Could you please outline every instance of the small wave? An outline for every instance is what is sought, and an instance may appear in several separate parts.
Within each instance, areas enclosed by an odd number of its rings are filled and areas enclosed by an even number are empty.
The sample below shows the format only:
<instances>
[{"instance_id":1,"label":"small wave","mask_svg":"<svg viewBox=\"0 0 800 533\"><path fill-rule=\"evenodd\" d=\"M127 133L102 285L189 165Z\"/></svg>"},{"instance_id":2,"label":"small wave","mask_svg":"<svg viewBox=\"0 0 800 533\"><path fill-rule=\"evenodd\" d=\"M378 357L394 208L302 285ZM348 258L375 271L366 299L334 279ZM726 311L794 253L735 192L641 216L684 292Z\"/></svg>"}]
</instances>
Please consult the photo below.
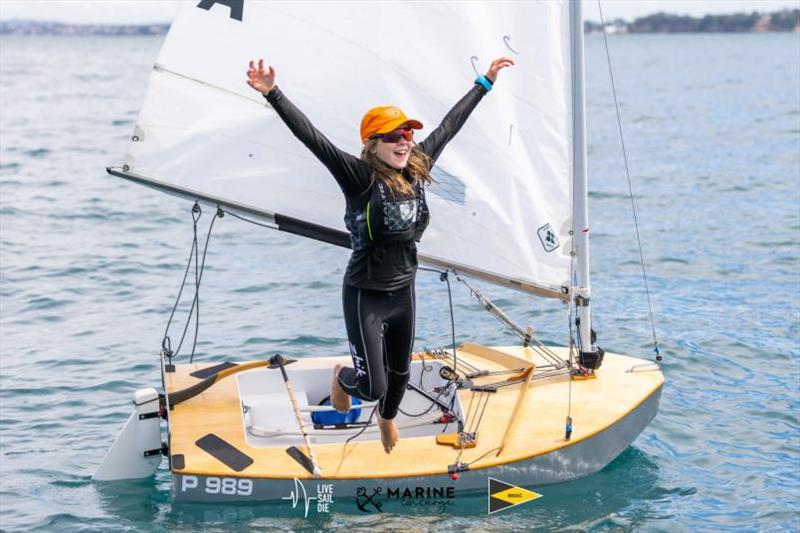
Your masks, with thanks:
<instances>
[{"instance_id":1,"label":"small wave","mask_svg":"<svg viewBox=\"0 0 800 533\"><path fill-rule=\"evenodd\" d=\"M301 335L288 339L278 340L278 343L287 346L310 345L328 346L340 344L342 342L340 338L336 337L324 337L308 335Z\"/></svg>"},{"instance_id":2,"label":"small wave","mask_svg":"<svg viewBox=\"0 0 800 533\"><path fill-rule=\"evenodd\" d=\"M592 199L627 199L629 195L621 193L613 193L594 191L590 191L587 196Z\"/></svg>"},{"instance_id":3,"label":"small wave","mask_svg":"<svg viewBox=\"0 0 800 533\"><path fill-rule=\"evenodd\" d=\"M682 258L676 257L662 257L658 259L658 262L663 263L675 263L687 265L690 264L690 261Z\"/></svg>"},{"instance_id":4,"label":"small wave","mask_svg":"<svg viewBox=\"0 0 800 533\"><path fill-rule=\"evenodd\" d=\"M30 150L23 152L24 155L35 158L42 158L46 156L51 153L51 150L44 148L37 148L39 149Z\"/></svg>"},{"instance_id":5,"label":"small wave","mask_svg":"<svg viewBox=\"0 0 800 533\"><path fill-rule=\"evenodd\" d=\"M46 310L60 308L68 305L74 303L72 300L60 300L47 297L37 297L28 301L28 305L22 312L33 311Z\"/></svg>"},{"instance_id":6,"label":"small wave","mask_svg":"<svg viewBox=\"0 0 800 533\"><path fill-rule=\"evenodd\" d=\"M277 289L286 287L286 284L283 284L274 282L264 283L265 284L252 285L245 287L237 288L232 291L235 293L243 293L248 294L253 293L268 292Z\"/></svg>"}]
</instances>

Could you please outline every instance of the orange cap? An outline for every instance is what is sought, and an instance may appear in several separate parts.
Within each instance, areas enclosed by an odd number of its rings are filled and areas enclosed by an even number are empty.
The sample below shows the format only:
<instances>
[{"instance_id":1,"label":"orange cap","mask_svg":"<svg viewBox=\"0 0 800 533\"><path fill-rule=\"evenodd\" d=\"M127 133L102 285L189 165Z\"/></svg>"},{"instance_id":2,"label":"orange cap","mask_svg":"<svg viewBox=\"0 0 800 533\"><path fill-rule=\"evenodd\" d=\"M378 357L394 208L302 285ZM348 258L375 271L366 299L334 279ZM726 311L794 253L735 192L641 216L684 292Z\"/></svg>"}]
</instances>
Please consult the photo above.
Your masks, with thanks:
<instances>
[{"instance_id":1,"label":"orange cap","mask_svg":"<svg viewBox=\"0 0 800 533\"><path fill-rule=\"evenodd\" d=\"M360 130L362 143L374 135L391 132L406 123L411 129L423 129L423 124L417 120L410 119L398 108L394 106L383 106L370 109L364 116L361 121Z\"/></svg>"}]
</instances>

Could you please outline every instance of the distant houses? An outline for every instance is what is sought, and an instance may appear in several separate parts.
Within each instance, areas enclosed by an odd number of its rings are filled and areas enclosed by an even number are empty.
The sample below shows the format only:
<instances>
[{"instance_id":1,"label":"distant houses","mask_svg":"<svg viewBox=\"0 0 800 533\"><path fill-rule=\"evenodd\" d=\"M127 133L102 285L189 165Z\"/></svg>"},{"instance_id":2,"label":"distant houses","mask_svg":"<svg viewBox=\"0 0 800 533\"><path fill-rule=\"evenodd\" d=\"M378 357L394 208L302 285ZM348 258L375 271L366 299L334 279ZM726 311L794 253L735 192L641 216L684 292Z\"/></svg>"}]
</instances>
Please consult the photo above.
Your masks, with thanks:
<instances>
[{"instance_id":1,"label":"distant houses","mask_svg":"<svg viewBox=\"0 0 800 533\"><path fill-rule=\"evenodd\" d=\"M78 36L98 35L113 36L154 35L165 35L169 29L170 24L126 25L70 24L66 23L13 19L5 21L0 21L0 34L9 35L55 35Z\"/></svg>"},{"instance_id":2,"label":"distant houses","mask_svg":"<svg viewBox=\"0 0 800 533\"><path fill-rule=\"evenodd\" d=\"M764 14L756 12L719 15L707 15L699 18L665 13L658 13L644 17L637 18L632 22L627 22L621 19L617 19L605 25L605 29L607 34L622 33L695 33L740 32L800 32L800 9L781 11L769 14ZM585 32L599 32L603 28L598 23L587 21L585 25Z\"/></svg>"}]
</instances>

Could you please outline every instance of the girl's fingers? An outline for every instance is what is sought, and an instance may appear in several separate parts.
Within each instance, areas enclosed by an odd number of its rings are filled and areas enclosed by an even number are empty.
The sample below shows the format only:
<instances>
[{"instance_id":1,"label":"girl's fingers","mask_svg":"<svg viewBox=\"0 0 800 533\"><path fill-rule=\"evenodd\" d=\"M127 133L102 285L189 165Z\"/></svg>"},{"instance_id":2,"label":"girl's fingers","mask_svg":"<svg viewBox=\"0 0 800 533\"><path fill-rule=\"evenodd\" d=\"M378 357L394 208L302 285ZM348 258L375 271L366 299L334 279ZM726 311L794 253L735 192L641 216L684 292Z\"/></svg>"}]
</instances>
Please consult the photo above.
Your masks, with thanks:
<instances>
[{"instance_id":1,"label":"girl's fingers","mask_svg":"<svg viewBox=\"0 0 800 533\"><path fill-rule=\"evenodd\" d=\"M506 66L515 65L514 61L510 58L502 57L504 58L499 58L494 61L493 60L492 66L504 67Z\"/></svg>"},{"instance_id":2,"label":"girl's fingers","mask_svg":"<svg viewBox=\"0 0 800 533\"><path fill-rule=\"evenodd\" d=\"M275 70L273 66L271 65L269 65L269 75L273 77L275 76Z\"/></svg>"},{"instance_id":3,"label":"girl's fingers","mask_svg":"<svg viewBox=\"0 0 800 533\"><path fill-rule=\"evenodd\" d=\"M258 68L260 74L264 69L263 64L263 59L259 59Z\"/></svg>"}]
</instances>

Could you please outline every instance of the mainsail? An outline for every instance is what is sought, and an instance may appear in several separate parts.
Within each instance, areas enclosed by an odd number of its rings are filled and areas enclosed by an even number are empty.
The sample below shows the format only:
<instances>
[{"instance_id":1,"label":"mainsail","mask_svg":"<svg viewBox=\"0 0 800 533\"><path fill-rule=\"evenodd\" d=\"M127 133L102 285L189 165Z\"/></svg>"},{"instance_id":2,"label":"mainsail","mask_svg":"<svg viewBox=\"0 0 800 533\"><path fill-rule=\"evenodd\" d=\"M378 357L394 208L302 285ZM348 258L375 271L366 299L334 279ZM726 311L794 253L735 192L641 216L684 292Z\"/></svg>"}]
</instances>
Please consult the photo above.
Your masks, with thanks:
<instances>
[{"instance_id":1,"label":"mainsail","mask_svg":"<svg viewBox=\"0 0 800 533\"><path fill-rule=\"evenodd\" d=\"M347 246L343 219L345 198L326 169L290 132L262 97L245 84L247 61L261 57L276 68L278 85L324 134L345 151L360 154L359 121L365 110L378 105L396 105L426 125L419 138L430 132L496 56L513 56L518 65L502 73L495 89L487 95L437 162L428 196L432 219L419 248L420 261L546 296L566 298L570 288L573 215L573 98L569 2L291 2L203 1L187 3L173 22L157 60L124 166L110 172L174 193L219 204L267 219L287 230Z\"/></svg>"}]
</instances>

